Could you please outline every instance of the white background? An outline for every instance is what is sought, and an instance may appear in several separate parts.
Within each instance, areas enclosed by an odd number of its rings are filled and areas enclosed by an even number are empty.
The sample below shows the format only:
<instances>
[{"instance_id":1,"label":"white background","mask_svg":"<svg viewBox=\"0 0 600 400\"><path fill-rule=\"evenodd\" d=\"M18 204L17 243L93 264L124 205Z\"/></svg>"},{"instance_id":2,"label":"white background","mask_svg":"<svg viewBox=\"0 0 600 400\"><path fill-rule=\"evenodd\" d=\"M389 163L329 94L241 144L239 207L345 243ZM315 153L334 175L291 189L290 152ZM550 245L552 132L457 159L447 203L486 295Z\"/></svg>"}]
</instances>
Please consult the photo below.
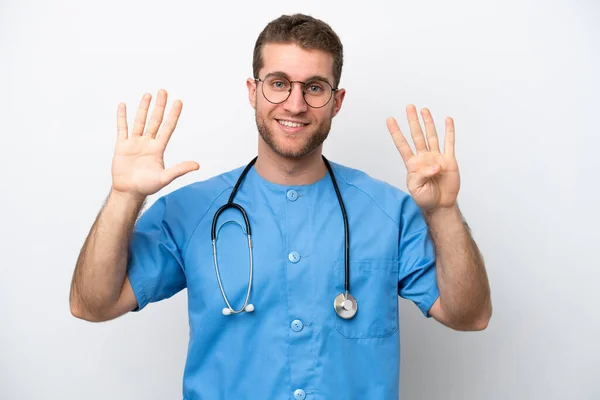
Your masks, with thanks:
<instances>
[{"instance_id":1,"label":"white background","mask_svg":"<svg viewBox=\"0 0 600 400\"><path fill-rule=\"evenodd\" d=\"M255 154L257 137L253 111L247 100L245 79L251 76L253 42L266 23L284 13L304 12L325 20L339 33L346 51L341 86L347 89L346 100L324 149L332 161L358 168L405 190L405 168L384 124L387 116L396 116L407 134L405 106L429 107L441 134L445 115L455 118L457 153L462 182L459 204L484 255L492 288L494 313L487 331L461 334L423 317L413 304L401 299L401 399L600 399L600 346L598 233L600 80L600 4L592 0L552 1L455 1L281 2L105 1L101 2L1 0L0 7L0 157L2 221L0 227L0 399L179 399L188 337L186 292L136 313L100 325L77 320L69 313L68 296L71 277L80 248L111 184L110 166L116 137L116 107L121 100L128 104L130 124L142 94L164 88L184 104L179 124L167 150L166 164L195 159L202 168L174 182L159 194L247 163Z\"/></svg>"}]
</instances>

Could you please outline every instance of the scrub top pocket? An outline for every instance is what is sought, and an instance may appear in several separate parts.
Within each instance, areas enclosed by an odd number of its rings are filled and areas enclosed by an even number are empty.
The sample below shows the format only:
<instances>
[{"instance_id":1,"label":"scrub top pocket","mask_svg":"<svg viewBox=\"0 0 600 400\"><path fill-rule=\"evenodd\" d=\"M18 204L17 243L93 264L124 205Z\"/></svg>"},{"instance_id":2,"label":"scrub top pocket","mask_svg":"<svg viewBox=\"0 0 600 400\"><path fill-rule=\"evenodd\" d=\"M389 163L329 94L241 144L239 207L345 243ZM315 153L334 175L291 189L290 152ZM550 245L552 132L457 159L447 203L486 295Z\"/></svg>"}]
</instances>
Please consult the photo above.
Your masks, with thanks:
<instances>
[{"instance_id":1,"label":"scrub top pocket","mask_svg":"<svg viewBox=\"0 0 600 400\"><path fill-rule=\"evenodd\" d=\"M354 317L346 320L338 316L333 309L333 302L331 306L336 330L345 337L351 339L365 339L386 337L392 335L398 328L398 266L397 262L390 260L381 261L377 260L367 261L350 261L350 292L356 300L358 305L358 311ZM334 291L331 295L332 300L338 294L344 292L345 270L343 261L336 261L334 269Z\"/></svg>"}]
</instances>

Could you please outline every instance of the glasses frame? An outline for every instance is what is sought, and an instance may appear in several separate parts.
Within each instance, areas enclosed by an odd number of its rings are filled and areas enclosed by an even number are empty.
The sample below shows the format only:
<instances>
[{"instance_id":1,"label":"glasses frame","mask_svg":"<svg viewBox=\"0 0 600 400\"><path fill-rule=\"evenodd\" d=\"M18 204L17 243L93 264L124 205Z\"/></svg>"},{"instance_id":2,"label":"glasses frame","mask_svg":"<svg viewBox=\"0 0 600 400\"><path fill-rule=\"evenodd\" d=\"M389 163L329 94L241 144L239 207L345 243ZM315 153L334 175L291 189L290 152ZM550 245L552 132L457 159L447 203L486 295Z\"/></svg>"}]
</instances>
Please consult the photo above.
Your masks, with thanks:
<instances>
[{"instance_id":1,"label":"glasses frame","mask_svg":"<svg viewBox=\"0 0 600 400\"><path fill-rule=\"evenodd\" d=\"M328 104L334 96L335 92L339 90L339 88L335 88L327 81L319 79L314 79L310 81L317 80L326 84L330 86L331 92L329 99L321 106L317 107L313 106L307 101L305 96L306 94L305 90L307 82L299 81L292 81L285 77L277 76L277 78L284 79L290 82L290 89L288 90L288 94L285 99L279 102L274 102L268 99L264 92L264 86L265 80L258 78L254 78L254 81L263 83L262 87L261 92L266 100L272 104L279 104L283 103L288 100L291 94L294 87L294 83L298 83L301 84L302 92L302 96L305 102L309 107L317 109L324 107Z\"/></svg>"}]
</instances>

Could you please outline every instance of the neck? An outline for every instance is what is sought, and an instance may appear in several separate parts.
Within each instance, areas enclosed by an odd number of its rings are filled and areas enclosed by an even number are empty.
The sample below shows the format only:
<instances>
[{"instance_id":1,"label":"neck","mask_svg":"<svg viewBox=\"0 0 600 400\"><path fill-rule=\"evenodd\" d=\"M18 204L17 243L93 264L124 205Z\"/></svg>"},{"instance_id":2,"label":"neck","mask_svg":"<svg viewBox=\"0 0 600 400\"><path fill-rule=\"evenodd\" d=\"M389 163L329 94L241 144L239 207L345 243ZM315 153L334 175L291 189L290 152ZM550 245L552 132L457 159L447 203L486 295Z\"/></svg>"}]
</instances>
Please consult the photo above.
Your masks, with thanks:
<instances>
[{"instance_id":1,"label":"neck","mask_svg":"<svg viewBox=\"0 0 600 400\"><path fill-rule=\"evenodd\" d=\"M286 185L306 185L311 184L321 179L327 173L327 169L322 159L322 145L309 154L300 158L289 158L283 157L273 152L265 142L260 140L258 148L258 157L255 166L256 172L267 181L277 184Z\"/></svg>"}]
</instances>

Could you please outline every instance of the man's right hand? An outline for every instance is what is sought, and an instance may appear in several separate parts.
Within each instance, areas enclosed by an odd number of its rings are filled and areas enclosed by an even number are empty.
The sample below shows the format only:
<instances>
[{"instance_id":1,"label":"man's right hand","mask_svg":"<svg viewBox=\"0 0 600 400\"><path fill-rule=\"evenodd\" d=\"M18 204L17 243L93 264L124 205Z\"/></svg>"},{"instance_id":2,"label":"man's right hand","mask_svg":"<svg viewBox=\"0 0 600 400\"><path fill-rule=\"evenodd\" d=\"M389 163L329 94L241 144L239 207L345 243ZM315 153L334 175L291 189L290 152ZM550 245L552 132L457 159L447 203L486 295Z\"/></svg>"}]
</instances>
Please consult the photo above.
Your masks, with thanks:
<instances>
[{"instance_id":1,"label":"man's right hand","mask_svg":"<svg viewBox=\"0 0 600 400\"><path fill-rule=\"evenodd\" d=\"M191 171L199 169L198 163L191 161L186 161L165 170L163 157L166 146L177 124L182 108L182 103L179 99L175 101L165 123L161 125L167 101L167 92L162 89L158 91L156 103L151 118L146 128L146 119L152 97L148 92L143 96L138 109L131 135L128 134L126 107L124 103L119 104L117 115L117 126L118 136L112 164L112 190L142 201L148 196L155 193L170 183L175 179Z\"/></svg>"}]
</instances>

